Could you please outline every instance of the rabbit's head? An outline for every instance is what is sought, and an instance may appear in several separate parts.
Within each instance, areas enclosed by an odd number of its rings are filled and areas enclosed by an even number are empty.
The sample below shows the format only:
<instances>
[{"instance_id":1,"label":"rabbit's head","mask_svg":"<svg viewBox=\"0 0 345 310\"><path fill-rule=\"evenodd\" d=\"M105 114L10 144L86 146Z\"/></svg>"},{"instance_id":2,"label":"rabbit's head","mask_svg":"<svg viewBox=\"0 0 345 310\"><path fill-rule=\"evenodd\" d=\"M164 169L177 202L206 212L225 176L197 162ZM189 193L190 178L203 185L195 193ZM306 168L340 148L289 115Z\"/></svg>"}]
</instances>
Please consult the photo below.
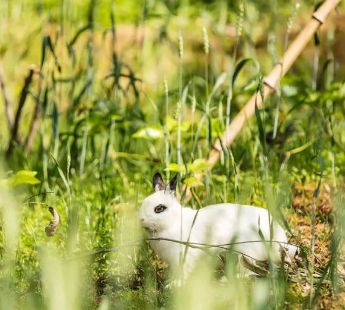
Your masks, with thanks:
<instances>
[{"instance_id":1,"label":"rabbit's head","mask_svg":"<svg viewBox=\"0 0 345 310\"><path fill-rule=\"evenodd\" d=\"M172 179L166 187L160 173L156 173L153 178L153 183L154 193L149 196L145 198L140 209L139 214L140 219L144 228L151 232L160 232L170 227L180 219L181 206L175 196L177 179L177 175Z\"/></svg>"}]
</instances>

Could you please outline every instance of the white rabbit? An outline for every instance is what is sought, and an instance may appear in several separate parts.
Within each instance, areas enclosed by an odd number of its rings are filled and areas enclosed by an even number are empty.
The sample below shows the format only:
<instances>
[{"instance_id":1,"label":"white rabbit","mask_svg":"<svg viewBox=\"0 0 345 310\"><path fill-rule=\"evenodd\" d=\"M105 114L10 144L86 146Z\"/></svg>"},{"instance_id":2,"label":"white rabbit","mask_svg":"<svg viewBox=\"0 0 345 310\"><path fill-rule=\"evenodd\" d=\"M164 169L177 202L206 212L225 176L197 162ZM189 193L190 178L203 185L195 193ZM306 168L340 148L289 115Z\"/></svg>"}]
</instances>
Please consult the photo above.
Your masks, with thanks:
<instances>
[{"instance_id":1,"label":"white rabbit","mask_svg":"<svg viewBox=\"0 0 345 310\"><path fill-rule=\"evenodd\" d=\"M156 173L153 178L153 185L155 192L144 200L140 209L140 219L144 228L148 231L150 239L158 238L166 240L151 240L150 244L154 251L175 271L183 264L183 278L191 271L195 264L205 253L205 248L201 244L211 245L206 251L216 254L229 247L230 243L234 244L231 248L245 257L261 261L267 261L270 257L272 261L277 263L281 260L282 248L289 258L297 254L298 247L287 244L287 237L282 227L274 221L267 210L262 208L251 206L226 203L212 205L202 208L198 211L190 208L183 208L175 197L176 183L176 176L165 186L160 174ZM183 242L188 242L193 245L187 249ZM270 223L272 234L270 239Z\"/></svg>"}]
</instances>

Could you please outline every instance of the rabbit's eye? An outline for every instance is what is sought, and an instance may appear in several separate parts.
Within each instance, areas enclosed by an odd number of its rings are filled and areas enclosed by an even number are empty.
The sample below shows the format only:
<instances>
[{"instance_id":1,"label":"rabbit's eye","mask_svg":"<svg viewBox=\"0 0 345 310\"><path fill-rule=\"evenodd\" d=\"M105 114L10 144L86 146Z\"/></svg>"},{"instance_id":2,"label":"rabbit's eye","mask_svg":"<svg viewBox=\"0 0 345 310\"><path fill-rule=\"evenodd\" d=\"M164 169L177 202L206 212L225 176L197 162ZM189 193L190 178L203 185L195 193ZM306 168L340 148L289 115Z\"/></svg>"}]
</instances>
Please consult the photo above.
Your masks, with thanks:
<instances>
[{"instance_id":1,"label":"rabbit's eye","mask_svg":"<svg viewBox=\"0 0 345 310\"><path fill-rule=\"evenodd\" d=\"M160 213L167 209L168 208L164 205L161 204L159 205L154 208L154 212L156 213Z\"/></svg>"}]
</instances>

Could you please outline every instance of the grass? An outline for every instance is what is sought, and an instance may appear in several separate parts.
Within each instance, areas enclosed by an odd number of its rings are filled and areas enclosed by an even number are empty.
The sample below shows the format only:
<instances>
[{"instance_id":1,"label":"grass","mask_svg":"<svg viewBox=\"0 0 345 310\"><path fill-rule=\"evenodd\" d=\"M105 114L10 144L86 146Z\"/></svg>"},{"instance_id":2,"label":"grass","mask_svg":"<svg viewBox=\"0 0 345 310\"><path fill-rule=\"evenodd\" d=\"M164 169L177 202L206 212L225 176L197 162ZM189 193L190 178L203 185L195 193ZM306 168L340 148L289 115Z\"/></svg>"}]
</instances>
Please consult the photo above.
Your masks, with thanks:
<instances>
[{"instance_id":1,"label":"grass","mask_svg":"<svg viewBox=\"0 0 345 310\"><path fill-rule=\"evenodd\" d=\"M311 43L288 75L283 78L279 90L245 127L231 148L225 149L218 164L211 171L205 161L213 143L255 90L260 88L260 82L310 15L313 4L253 1L197 3L173 1L166 4L156 1L137 3L114 4L104 1L42 1L39 5L32 1L6 1L0 3L0 26L3 31L0 41L0 58L6 92L18 121L17 134L7 124L2 95L0 101L0 149L2 160L0 187L0 308L43 309L146 309L157 308L196 309L339 308L344 302L344 281L343 222L345 157L344 116L344 62L333 57L341 25L335 21L319 33L320 42ZM300 264L280 271L273 270L264 278L239 280L235 277L231 260L224 270L231 280L227 283L219 282L210 267L201 264L182 289L167 289L168 269L148 247L136 216L142 200L151 192L151 177L157 171L166 171L166 177L180 171L180 194L182 201L195 208L217 202L235 202L265 207L275 214L292 234L294 242L302 246L305 256ZM60 215L60 223L55 234L49 238L44 232L51 219L48 207L54 207ZM183 191L184 184L193 189L193 197L188 203ZM199 174L203 175L203 183L194 178ZM23 109L17 114L19 104Z\"/></svg>"}]
</instances>

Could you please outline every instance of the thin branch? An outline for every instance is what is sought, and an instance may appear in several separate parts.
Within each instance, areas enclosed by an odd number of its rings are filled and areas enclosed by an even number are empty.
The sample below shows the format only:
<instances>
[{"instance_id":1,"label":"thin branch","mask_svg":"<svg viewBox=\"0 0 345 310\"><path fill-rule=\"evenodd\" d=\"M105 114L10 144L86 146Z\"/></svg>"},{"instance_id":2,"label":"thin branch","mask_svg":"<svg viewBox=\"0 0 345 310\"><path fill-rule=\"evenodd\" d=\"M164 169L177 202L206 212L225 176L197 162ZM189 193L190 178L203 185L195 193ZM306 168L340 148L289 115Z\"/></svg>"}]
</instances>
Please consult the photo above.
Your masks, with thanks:
<instances>
[{"instance_id":1,"label":"thin branch","mask_svg":"<svg viewBox=\"0 0 345 310\"><path fill-rule=\"evenodd\" d=\"M42 192L41 192L37 194L32 195L27 198L22 202L25 203L29 203L31 199L42 195L42 196L48 194L55 194L55 192L53 191L44 191Z\"/></svg>"},{"instance_id":2,"label":"thin branch","mask_svg":"<svg viewBox=\"0 0 345 310\"><path fill-rule=\"evenodd\" d=\"M227 249L227 247L235 245L253 243L277 243L283 245L289 245L298 247L298 245L287 242L284 242L272 240L260 240L244 241L234 242L222 244L217 244L215 245L203 243L191 242L181 241L173 239L167 238L158 237L156 238L147 238L148 241L167 241L176 243L189 246L192 247L197 247L216 248Z\"/></svg>"},{"instance_id":3,"label":"thin branch","mask_svg":"<svg viewBox=\"0 0 345 310\"><path fill-rule=\"evenodd\" d=\"M190 190L193 197L196 201L198 205L198 208L201 209L203 207L199 198L196 194L193 188L191 186Z\"/></svg>"},{"instance_id":4,"label":"thin branch","mask_svg":"<svg viewBox=\"0 0 345 310\"><path fill-rule=\"evenodd\" d=\"M210 248L218 248L224 250L228 250L229 246L241 244L250 243L267 242L278 243L282 245L290 245L298 247L298 245L286 242L275 241L265 240L245 241L241 242L235 242L224 244L213 245L204 243L189 242L183 241L167 238L146 238L146 241L167 241L180 244L185 245L189 247L198 249L203 250ZM83 253L67 259L68 260L78 259L90 256L102 254L106 254L112 252L116 252L125 247L133 247L140 246L141 243L129 243L131 244L126 244L112 248L101 248L94 251ZM254 260L259 261L254 258L250 256L238 251L234 251L234 252L247 257Z\"/></svg>"},{"instance_id":5,"label":"thin branch","mask_svg":"<svg viewBox=\"0 0 345 310\"><path fill-rule=\"evenodd\" d=\"M20 144L20 140L18 134L20 120L22 112L27 96L29 87L32 81L34 70L33 68L30 68L29 72L24 81L24 86L23 86L19 100L17 111L15 117L14 123L12 129L12 133L8 148L6 154L7 157L11 155L13 149L14 143L14 141Z\"/></svg>"},{"instance_id":6,"label":"thin branch","mask_svg":"<svg viewBox=\"0 0 345 310\"><path fill-rule=\"evenodd\" d=\"M21 92L20 96L17 110L13 127L12 136L13 139L17 139L18 131L19 127L19 123L24 105L28 94L28 90L33 78L34 70L30 68L29 72L24 81L24 85Z\"/></svg>"}]
</instances>

